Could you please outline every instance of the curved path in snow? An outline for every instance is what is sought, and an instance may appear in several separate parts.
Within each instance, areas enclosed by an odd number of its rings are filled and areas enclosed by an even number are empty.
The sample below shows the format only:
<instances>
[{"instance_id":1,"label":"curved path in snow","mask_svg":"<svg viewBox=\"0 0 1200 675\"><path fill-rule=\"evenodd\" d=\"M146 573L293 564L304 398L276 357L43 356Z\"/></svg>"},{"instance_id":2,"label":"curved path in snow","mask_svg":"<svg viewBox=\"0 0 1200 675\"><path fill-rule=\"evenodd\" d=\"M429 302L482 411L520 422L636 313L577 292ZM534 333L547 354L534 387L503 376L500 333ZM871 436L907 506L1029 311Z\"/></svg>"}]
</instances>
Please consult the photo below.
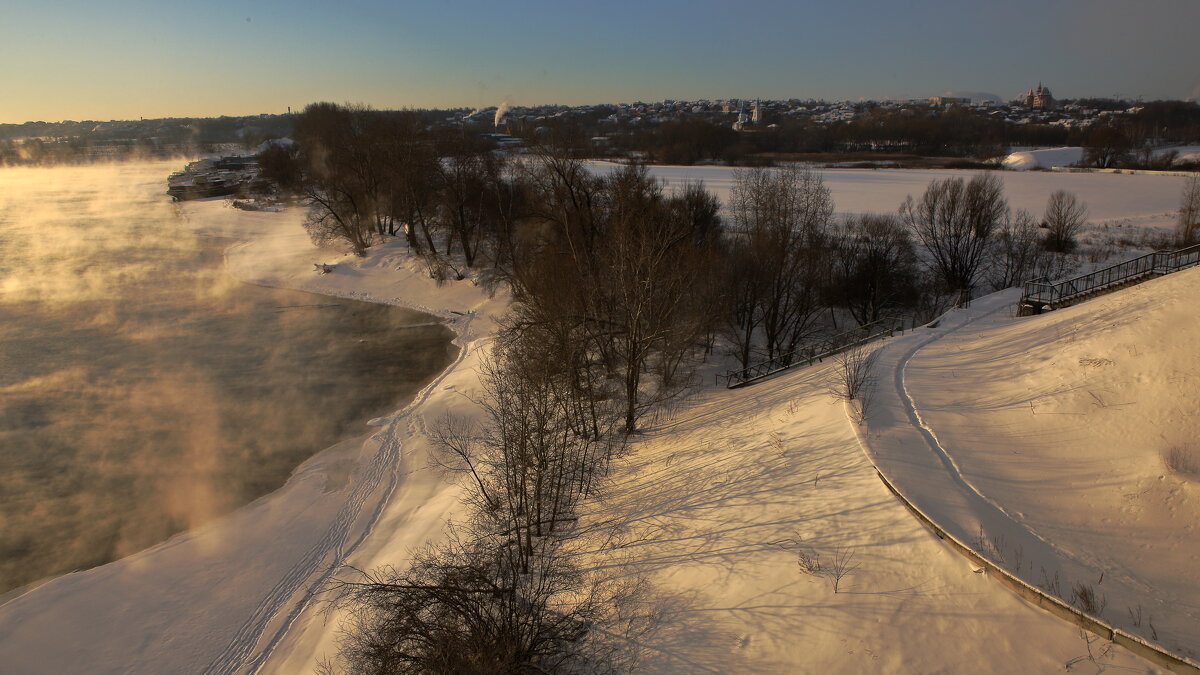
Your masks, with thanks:
<instances>
[{"instance_id":1,"label":"curved path in snow","mask_svg":"<svg viewBox=\"0 0 1200 675\"><path fill-rule=\"evenodd\" d=\"M947 532L1031 585L1045 589L1055 587L1058 595L1069 594L1073 582L1095 580L1103 571L1088 563L1085 556L1068 551L1029 528L972 484L921 413L919 393L915 397L906 384L906 368L922 349L988 315L1009 310L1018 297L1012 290L980 298L971 308L951 310L936 323L884 344L876 366L885 376L871 401L866 427L862 436L864 448L874 464L912 505ZM1121 588L1114 579L1104 585L1111 607L1135 606L1148 590L1131 585Z\"/></svg>"},{"instance_id":2,"label":"curved path in snow","mask_svg":"<svg viewBox=\"0 0 1200 675\"><path fill-rule=\"evenodd\" d=\"M1156 604L1162 594L1125 568L1105 563L1086 547L1076 550L1039 533L974 484L921 412L920 390L915 397L908 387L907 366L924 348L981 320L1012 308L1019 296L1015 289L981 298L969 309L954 309L932 324L884 345L881 349L877 367L888 376L868 406L867 427L859 434L863 449L893 489L922 517L1018 582L1004 581L1014 588L1028 586L1017 593L1047 608L1049 604L1034 591L1070 605L1076 585L1091 587L1104 581L1100 610L1089 610L1087 616L1101 619L1099 625L1057 609L1051 612L1079 623L1107 636L1114 627L1122 634L1113 638L1146 658L1171 667L1195 667L1194 663L1183 664L1178 656L1145 641L1151 636L1139 637L1141 630L1109 617L1120 614L1122 608ZM952 380L935 386L971 386L971 382ZM1102 612L1106 600L1110 613Z\"/></svg>"}]
</instances>

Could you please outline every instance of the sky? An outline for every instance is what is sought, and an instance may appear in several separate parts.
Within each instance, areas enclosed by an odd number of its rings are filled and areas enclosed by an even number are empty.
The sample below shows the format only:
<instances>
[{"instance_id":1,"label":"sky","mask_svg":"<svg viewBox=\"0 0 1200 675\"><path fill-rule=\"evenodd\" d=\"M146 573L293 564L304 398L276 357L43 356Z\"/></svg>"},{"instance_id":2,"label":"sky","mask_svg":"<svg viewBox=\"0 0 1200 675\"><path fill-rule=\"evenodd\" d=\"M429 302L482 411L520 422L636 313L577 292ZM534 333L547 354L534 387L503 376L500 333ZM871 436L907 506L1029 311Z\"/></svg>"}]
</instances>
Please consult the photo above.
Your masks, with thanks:
<instances>
[{"instance_id":1,"label":"sky","mask_svg":"<svg viewBox=\"0 0 1200 675\"><path fill-rule=\"evenodd\" d=\"M738 98L846 100L921 97L951 92L989 92L1008 99L1042 81L1059 98L1118 96L1143 100L1200 98L1199 0L843 0L730 0L454 1L361 0L285 1L3 0L0 10L0 123L282 113L316 101L363 103L378 108L481 107L500 104L525 105Z\"/></svg>"}]
</instances>

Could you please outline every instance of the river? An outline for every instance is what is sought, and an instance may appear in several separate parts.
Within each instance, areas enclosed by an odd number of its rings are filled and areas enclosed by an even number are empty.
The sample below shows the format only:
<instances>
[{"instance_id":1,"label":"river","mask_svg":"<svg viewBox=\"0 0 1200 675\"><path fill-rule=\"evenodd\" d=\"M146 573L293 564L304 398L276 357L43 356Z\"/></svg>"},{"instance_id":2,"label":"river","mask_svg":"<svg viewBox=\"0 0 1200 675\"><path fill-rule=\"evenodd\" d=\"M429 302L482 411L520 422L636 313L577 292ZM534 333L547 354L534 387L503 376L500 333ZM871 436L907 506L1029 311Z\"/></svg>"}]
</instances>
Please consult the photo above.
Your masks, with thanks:
<instances>
[{"instance_id":1,"label":"river","mask_svg":"<svg viewBox=\"0 0 1200 675\"><path fill-rule=\"evenodd\" d=\"M179 214L164 193L166 176L183 160L56 168L0 168L0 593L47 577L108 562L147 547L229 511L281 486L299 462L340 440L366 432L364 421L398 408L454 358L453 334L429 315L398 308L236 283L223 272L221 252L231 241L202 237L180 226Z\"/></svg>"}]
</instances>

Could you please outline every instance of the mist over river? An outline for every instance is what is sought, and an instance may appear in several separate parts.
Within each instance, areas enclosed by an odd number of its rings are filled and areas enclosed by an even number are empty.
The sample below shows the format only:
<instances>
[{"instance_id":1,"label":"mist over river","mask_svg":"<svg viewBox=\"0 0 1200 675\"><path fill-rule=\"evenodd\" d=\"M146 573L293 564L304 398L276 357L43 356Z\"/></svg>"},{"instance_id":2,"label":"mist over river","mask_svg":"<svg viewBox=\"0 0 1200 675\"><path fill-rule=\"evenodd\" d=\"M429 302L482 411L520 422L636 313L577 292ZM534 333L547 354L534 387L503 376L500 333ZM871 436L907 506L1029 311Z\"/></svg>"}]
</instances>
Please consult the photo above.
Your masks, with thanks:
<instances>
[{"instance_id":1,"label":"mist over river","mask_svg":"<svg viewBox=\"0 0 1200 675\"><path fill-rule=\"evenodd\" d=\"M181 226L179 209L165 196L166 176L185 162L181 160L77 167L0 168L0 593L46 577L100 564L145 548L277 489L302 460L340 440L368 432L365 421L398 408L455 356L451 332L428 315L399 308L240 284L222 270L222 252L232 241L202 237Z\"/></svg>"}]
</instances>

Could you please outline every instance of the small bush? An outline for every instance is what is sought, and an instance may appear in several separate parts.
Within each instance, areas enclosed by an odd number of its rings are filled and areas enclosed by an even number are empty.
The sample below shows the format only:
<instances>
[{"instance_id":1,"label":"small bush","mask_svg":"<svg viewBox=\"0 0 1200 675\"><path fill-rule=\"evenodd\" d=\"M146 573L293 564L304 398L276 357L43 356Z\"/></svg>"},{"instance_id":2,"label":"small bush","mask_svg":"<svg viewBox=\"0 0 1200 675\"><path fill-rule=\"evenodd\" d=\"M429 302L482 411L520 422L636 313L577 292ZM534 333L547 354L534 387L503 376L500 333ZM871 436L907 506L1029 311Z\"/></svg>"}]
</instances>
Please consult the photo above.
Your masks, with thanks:
<instances>
[{"instance_id":1,"label":"small bush","mask_svg":"<svg viewBox=\"0 0 1200 675\"><path fill-rule=\"evenodd\" d=\"M836 398L846 401L854 401L862 399L870 390L875 382L873 371L877 358L877 352L869 345L857 345L837 354L834 358L836 364L835 377L830 393Z\"/></svg>"},{"instance_id":2,"label":"small bush","mask_svg":"<svg viewBox=\"0 0 1200 675\"><path fill-rule=\"evenodd\" d=\"M1078 607L1081 611L1093 616L1097 616L1101 614L1105 608L1106 604L1106 597L1102 594L1098 594L1090 585L1080 582L1073 585L1072 592L1072 603Z\"/></svg>"},{"instance_id":3,"label":"small bush","mask_svg":"<svg viewBox=\"0 0 1200 675\"><path fill-rule=\"evenodd\" d=\"M1162 456L1163 462L1170 472L1186 480L1193 481L1200 480L1200 453L1190 446L1173 446L1165 451Z\"/></svg>"},{"instance_id":4,"label":"small bush","mask_svg":"<svg viewBox=\"0 0 1200 675\"><path fill-rule=\"evenodd\" d=\"M835 355L834 379L828 389L829 393L836 398L854 405L857 420L860 424L865 421L874 391L876 380L874 368L879 353L870 345L857 345Z\"/></svg>"}]
</instances>

